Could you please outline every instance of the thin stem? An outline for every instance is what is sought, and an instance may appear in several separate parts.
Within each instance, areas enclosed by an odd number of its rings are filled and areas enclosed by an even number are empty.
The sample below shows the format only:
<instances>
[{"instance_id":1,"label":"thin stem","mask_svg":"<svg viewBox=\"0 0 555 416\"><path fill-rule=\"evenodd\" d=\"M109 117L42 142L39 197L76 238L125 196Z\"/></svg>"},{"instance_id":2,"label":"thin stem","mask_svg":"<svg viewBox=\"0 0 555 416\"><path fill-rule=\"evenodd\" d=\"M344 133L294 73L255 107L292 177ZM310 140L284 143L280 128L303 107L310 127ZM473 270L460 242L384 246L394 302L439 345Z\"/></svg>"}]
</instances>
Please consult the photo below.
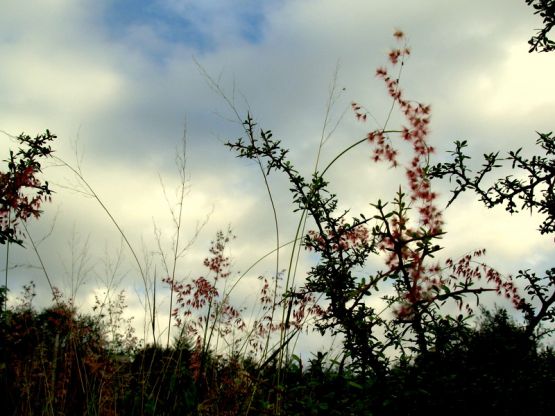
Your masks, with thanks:
<instances>
[{"instance_id":1,"label":"thin stem","mask_svg":"<svg viewBox=\"0 0 555 416\"><path fill-rule=\"evenodd\" d=\"M10 240L8 237L6 245L6 252L5 273L5 282L4 287L6 291L4 295L5 296L4 301L2 307L3 305L4 312L7 312L7 300L8 280L8 276L9 258L10 244ZM11 222L11 209L9 209L8 212L8 229L9 229Z\"/></svg>"},{"instance_id":2,"label":"thin stem","mask_svg":"<svg viewBox=\"0 0 555 416\"><path fill-rule=\"evenodd\" d=\"M99 204L105 212L120 234L131 253L139 270L144 286L148 309L151 319L154 320L153 309L149 295L148 284L147 278L142 266L134 249L126 235L104 203L85 179L80 171L76 169L66 162L55 156L53 157L60 162L64 166L71 170L82 182L86 187L90 194ZM153 332L153 339L156 340L156 336Z\"/></svg>"},{"instance_id":3,"label":"thin stem","mask_svg":"<svg viewBox=\"0 0 555 416\"><path fill-rule=\"evenodd\" d=\"M363 138L349 146L342 151L330 162L328 164L324 170L322 172L320 176L324 177L324 175L333 164L345 154L352 149L368 140L367 138ZM386 134L393 133L401 133L401 131L399 130L384 130L380 133Z\"/></svg>"},{"instance_id":4,"label":"thin stem","mask_svg":"<svg viewBox=\"0 0 555 416\"><path fill-rule=\"evenodd\" d=\"M47 271L44 263L40 254L38 250L38 248L29 232L29 231L24 221L22 224L24 228L28 238L39 261L46 278L54 299L58 304L58 297L54 296L55 294L54 286L53 286L50 278Z\"/></svg>"},{"instance_id":5,"label":"thin stem","mask_svg":"<svg viewBox=\"0 0 555 416\"><path fill-rule=\"evenodd\" d=\"M277 296L277 279L279 275L280 253L280 232L277 211L272 193L262 162L258 156L256 159L262 176L264 181L264 185L267 192L271 207L276 236L276 248L274 251L276 255L275 271L276 281L274 296ZM207 81L210 87L219 95L223 98L234 115L237 121L242 125L243 129L248 136L253 144L254 140L252 126L245 126L241 117L233 100L225 93L221 87L195 59L195 61L197 66ZM267 341L264 353L265 355L267 352L268 342ZM272 319L274 315L275 307L272 310ZM274 297L274 305L276 303Z\"/></svg>"},{"instance_id":6,"label":"thin stem","mask_svg":"<svg viewBox=\"0 0 555 416\"><path fill-rule=\"evenodd\" d=\"M186 130L183 137L183 153L182 157L178 159L181 181L179 203L179 212L177 216L177 221L174 217L176 224L176 234L174 248L173 264L171 278L174 284L177 262L179 255L179 245L183 211L183 203L185 195L186 171L185 172L186 164ZM173 290L170 290L170 299L168 323L167 345L165 346L169 347L171 322L172 314L171 315L173 304Z\"/></svg>"}]
</instances>

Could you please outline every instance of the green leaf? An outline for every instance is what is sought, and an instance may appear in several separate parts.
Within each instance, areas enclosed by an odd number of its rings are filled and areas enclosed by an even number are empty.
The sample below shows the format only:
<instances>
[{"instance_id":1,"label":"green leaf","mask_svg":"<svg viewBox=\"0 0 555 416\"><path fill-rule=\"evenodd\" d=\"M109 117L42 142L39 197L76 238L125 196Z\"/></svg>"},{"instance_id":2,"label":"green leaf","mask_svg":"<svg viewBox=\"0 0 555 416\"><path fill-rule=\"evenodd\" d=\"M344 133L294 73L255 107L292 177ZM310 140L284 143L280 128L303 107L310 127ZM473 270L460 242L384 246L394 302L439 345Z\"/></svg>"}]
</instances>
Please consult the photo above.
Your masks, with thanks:
<instances>
[{"instance_id":1,"label":"green leaf","mask_svg":"<svg viewBox=\"0 0 555 416\"><path fill-rule=\"evenodd\" d=\"M363 388L363 386L351 380L349 380L348 383L348 385L357 389L362 390Z\"/></svg>"}]
</instances>

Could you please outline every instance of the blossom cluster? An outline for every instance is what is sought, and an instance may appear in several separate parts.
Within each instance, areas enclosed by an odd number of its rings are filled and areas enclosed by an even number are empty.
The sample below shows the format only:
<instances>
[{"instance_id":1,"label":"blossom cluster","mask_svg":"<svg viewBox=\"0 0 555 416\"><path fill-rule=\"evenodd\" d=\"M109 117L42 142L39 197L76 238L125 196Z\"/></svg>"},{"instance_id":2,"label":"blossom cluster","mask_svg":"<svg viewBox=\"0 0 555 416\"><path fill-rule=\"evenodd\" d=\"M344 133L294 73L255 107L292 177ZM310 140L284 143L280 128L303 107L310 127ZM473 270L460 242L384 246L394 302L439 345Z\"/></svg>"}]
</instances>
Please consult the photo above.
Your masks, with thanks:
<instances>
[{"instance_id":1,"label":"blossom cluster","mask_svg":"<svg viewBox=\"0 0 555 416\"><path fill-rule=\"evenodd\" d=\"M475 258L485 255L486 249L479 249L462 257L456 262L451 259L446 259L446 265L450 272L449 279L454 282L457 281L460 286L469 287L475 282L479 280L483 280L494 285L494 289L497 294L511 301L515 308L519 308L522 300L514 283L511 276L503 276L495 269L482 262L475 260Z\"/></svg>"},{"instance_id":2,"label":"blossom cluster","mask_svg":"<svg viewBox=\"0 0 555 416\"><path fill-rule=\"evenodd\" d=\"M51 201L51 191L48 186L48 182L42 183L37 176L41 171L41 165L38 158L50 156L53 151L48 143L57 137L47 130L45 134L39 135L33 138L23 134L17 137L18 142L27 148L20 148L17 153L10 151L9 159L5 160L8 166L6 172L0 172L0 245L10 241L22 245L22 241L18 236L18 221L26 221L32 216L38 218L41 212L41 203Z\"/></svg>"},{"instance_id":3,"label":"blossom cluster","mask_svg":"<svg viewBox=\"0 0 555 416\"><path fill-rule=\"evenodd\" d=\"M388 93L404 117L406 123L398 130L390 130L380 129L369 132L366 137L373 148L372 157L373 162L387 161L393 167L399 167L398 149L393 144L390 134L397 134L412 148L412 157L404 167L408 185L408 196L411 203L405 203L405 195L400 191L394 203L397 209L387 215L381 206L381 219L386 226L376 229L379 236L378 250L385 253L387 270L386 275L402 276L402 286L397 313L398 317L403 318L414 316L416 305L429 304L450 296L462 306L463 293L478 293L491 290L511 300L516 307L520 302L520 298L510 277L503 277L495 270L482 263L474 264L473 257L480 257L484 252L480 250L455 262L447 260L445 268L441 268L439 263L427 264L433 255L440 247L432 242L443 234L443 222L442 212L437 206L437 193L432 190L430 178L428 174L429 160L435 149L426 142L430 132L430 106L408 100L399 86L399 76L393 76L389 68L382 66L377 69L376 76L384 82ZM391 67L403 66L406 57L410 55L410 49L406 47L391 49L388 56ZM360 104L352 102L352 108L358 121L366 121L367 115ZM409 208L417 208L418 224L410 227ZM494 286L480 289L470 288L474 283L482 278ZM398 30L394 35L398 41L404 41L404 34ZM442 277L443 270L450 270L449 277ZM457 291L455 295L451 296L453 290Z\"/></svg>"},{"instance_id":4,"label":"blossom cluster","mask_svg":"<svg viewBox=\"0 0 555 416\"><path fill-rule=\"evenodd\" d=\"M368 244L370 237L369 229L363 224L356 224L352 226L348 224L342 219L337 227L333 231L330 226L326 227L327 238L330 242L331 247L333 251L346 251L352 248L362 247ZM323 236L319 233L313 230L309 230L307 234L308 240L311 243L306 246L310 250L316 246L322 251L326 245L326 242Z\"/></svg>"},{"instance_id":5,"label":"blossom cluster","mask_svg":"<svg viewBox=\"0 0 555 416\"><path fill-rule=\"evenodd\" d=\"M185 334L196 337L197 344L202 344L201 332L207 328L210 322L218 322L217 329L220 335L224 336L232 332L232 326L239 330L244 329L245 323L242 318L240 311L230 304L228 296L220 294L217 287L219 282L229 277L230 258L224 254L226 246L233 237L230 230L226 235L220 230L209 248L210 256L204 259L203 264L210 271L211 280L203 276L199 276L188 283L178 282L169 277L163 279L163 282L169 285L171 290L176 294L176 306L172 311L176 326L183 328Z\"/></svg>"}]
</instances>

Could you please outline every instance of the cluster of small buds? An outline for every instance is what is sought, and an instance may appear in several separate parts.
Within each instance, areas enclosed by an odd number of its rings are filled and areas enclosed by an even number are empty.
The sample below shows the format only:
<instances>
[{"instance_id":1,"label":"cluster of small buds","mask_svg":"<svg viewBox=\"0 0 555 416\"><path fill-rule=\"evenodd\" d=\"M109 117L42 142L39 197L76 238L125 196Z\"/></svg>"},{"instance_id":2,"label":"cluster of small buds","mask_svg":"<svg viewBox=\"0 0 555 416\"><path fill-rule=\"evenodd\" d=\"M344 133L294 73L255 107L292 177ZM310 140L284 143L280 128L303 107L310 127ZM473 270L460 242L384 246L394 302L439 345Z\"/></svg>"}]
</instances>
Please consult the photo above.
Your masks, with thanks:
<instances>
[{"instance_id":1,"label":"cluster of small buds","mask_svg":"<svg viewBox=\"0 0 555 416\"><path fill-rule=\"evenodd\" d=\"M376 76L384 81L388 94L398 106L407 123L397 132L404 141L410 144L413 157L405 167L410 199L417 207L419 219L419 226L412 229L407 225L408 219L406 211L389 219L388 233L384 233L382 240L378 244L378 249L386 254L386 265L390 271L410 265L409 272L411 283L407 289L406 298L398 313L402 315L410 314L410 305L431 298L432 278L437 272L438 268L436 264L428 267L425 263L425 258L415 244L426 234L432 236L441 234L443 225L442 213L436 206L437 194L431 190L431 185L426 173L429 157L435 150L427 144L430 120L430 106L408 100L400 88L398 77L391 76L387 66L381 66L376 71ZM399 167L399 152L393 144L389 132L379 129L367 133L367 140L372 146L372 161L377 162L386 161L393 167ZM404 65L405 58L411 54L406 44L402 47L392 49L387 56L391 66ZM359 103L352 103L352 108L358 121L366 121L367 114ZM397 30L394 34L396 40L404 43L405 39L403 32Z\"/></svg>"},{"instance_id":2,"label":"cluster of small buds","mask_svg":"<svg viewBox=\"0 0 555 416\"><path fill-rule=\"evenodd\" d=\"M306 292L301 294L297 294L292 301L293 303L292 314L293 320L288 324L298 329L302 329L305 324L306 319L310 316L318 317L323 315L323 309L318 305L316 297L312 293Z\"/></svg>"},{"instance_id":3,"label":"cluster of small buds","mask_svg":"<svg viewBox=\"0 0 555 416\"><path fill-rule=\"evenodd\" d=\"M208 320L217 321L218 325L215 329L222 335L226 335L232 332L231 327L238 330L244 330L246 325L241 316L241 311L233 307L229 302L228 296L221 296L217 288L218 281L228 278L231 274L229 270L231 262L228 256L224 255L226 245L233 237L230 230L226 235L219 230L215 240L211 242L209 251L211 255L202 262L207 267L212 277L210 282L204 275L194 279L189 283L177 282L170 277L164 278L163 282L169 285L170 289L176 294L175 305L171 313L177 327L183 327L186 334L196 337L198 343L201 332L200 329L206 326Z\"/></svg>"},{"instance_id":4,"label":"cluster of small buds","mask_svg":"<svg viewBox=\"0 0 555 416\"><path fill-rule=\"evenodd\" d=\"M368 114L365 110L363 113L362 109L363 110L361 106L358 104L354 102L352 102L351 105L351 107L353 111L355 114L356 119L360 121L366 121L367 119Z\"/></svg>"},{"instance_id":5,"label":"cluster of small buds","mask_svg":"<svg viewBox=\"0 0 555 416\"><path fill-rule=\"evenodd\" d=\"M400 134L402 138L412 146L414 155L409 165L405 168L412 200L420 204L419 212L421 225L425 225L435 232L440 232L443 223L441 212L434 205L437 194L431 191L431 185L425 171L430 154L434 152L433 147L428 145L426 141L429 133L430 113L431 109L429 105L415 103L405 99L399 84L399 79L391 76L387 67L379 67L376 72L376 76L384 81L389 95L399 107L408 124L401 127ZM367 133L367 138L373 147L372 158L373 162L388 161L393 168L399 166L398 155L398 150L393 146L390 137L382 130L375 130ZM410 49L406 47L391 50L388 56L392 66L403 65L405 57L410 55ZM360 104L353 102L352 108L358 121L366 121L368 112L363 112ZM400 31L396 31L393 36L399 41L404 41L404 34Z\"/></svg>"},{"instance_id":6,"label":"cluster of small buds","mask_svg":"<svg viewBox=\"0 0 555 416\"><path fill-rule=\"evenodd\" d=\"M449 260L446 266L453 271L449 279L443 279L439 277L441 271L439 265L426 266L419 250L412 249L406 241L415 241L424 234L420 230L425 229L428 235L440 235L443 227L442 212L436 206L437 194L432 191L430 181L426 172L430 156L435 150L427 144L430 120L430 106L410 101L405 98L399 84L399 79L390 75L389 69L384 66L377 68L376 76L384 81L389 95L399 107L407 122L398 132L403 140L412 146L413 156L405 169L411 201L417 206L419 218L418 232L407 227L407 218L395 217L390 221L389 232L378 245L378 249L386 253L386 266L393 271L402 265L410 265L411 284L397 312L398 317L409 317L413 312L413 304L433 299L434 289L447 285L454 285L458 287L468 289L473 282L479 279L485 279L487 283L493 284L495 292L510 299L516 307L522 302L515 286L510 278L502 278L498 272L482 263L471 265L472 258L484 254L481 250L464 257L456 263ZM395 168L399 165L397 149L393 145L388 133L382 130L375 130L367 134L368 141L373 147L372 160L376 162L387 161ZM388 56L391 66L404 65L404 59L410 54L410 49L406 47L392 49ZM358 121L367 121L367 114L359 103L352 103L352 108ZM404 34L398 30L393 36L400 41L404 41Z\"/></svg>"},{"instance_id":7,"label":"cluster of small buds","mask_svg":"<svg viewBox=\"0 0 555 416\"><path fill-rule=\"evenodd\" d=\"M40 217L42 203L51 201L51 192L47 182L42 183L36 176L41 172L41 166L37 157L49 157L53 151L47 143L57 137L48 131L44 135L40 135L34 138L21 134L17 139L30 148L27 152L21 148L17 154L10 152L10 159L4 161L8 163L8 171L0 173L0 193L2 197L0 203L0 243L8 239L22 243L15 237L18 233L18 220L25 221L32 216L36 218Z\"/></svg>"},{"instance_id":8,"label":"cluster of small buds","mask_svg":"<svg viewBox=\"0 0 555 416\"><path fill-rule=\"evenodd\" d=\"M369 229L364 224L360 224L353 227L345 223L342 219L335 232L329 228L326 229L327 235L327 240L330 242L332 251L346 251L352 248L359 248L367 245L370 237ZM326 239L321 234L311 229L307 234L310 243L306 246L308 250L312 249L316 247L322 251L326 245Z\"/></svg>"},{"instance_id":9,"label":"cluster of small buds","mask_svg":"<svg viewBox=\"0 0 555 416\"><path fill-rule=\"evenodd\" d=\"M493 284L493 288L497 294L503 296L511 301L516 309L521 305L522 300L514 283L511 276L502 276L498 271L482 262L477 261L474 259L485 255L485 249L479 249L462 257L456 262L451 259L446 259L446 265L450 272L450 283L465 287L469 287L480 280L484 280L488 283Z\"/></svg>"},{"instance_id":10,"label":"cluster of small buds","mask_svg":"<svg viewBox=\"0 0 555 416\"><path fill-rule=\"evenodd\" d=\"M212 257L206 258L203 263L209 270L215 274L216 280L228 278L230 274L228 270L230 266L230 259L224 253L226 246L234 237L229 229L226 235L221 231L217 232L216 240L212 242L209 251Z\"/></svg>"},{"instance_id":11,"label":"cluster of small buds","mask_svg":"<svg viewBox=\"0 0 555 416\"><path fill-rule=\"evenodd\" d=\"M35 177L36 172L31 165L20 172L16 172L12 177L5 173L0 172L0 187L3 197L3 201L0 207L0 226L2 230L6 230L10 227L15 227L17 219L26 220L32 216L38 218L40 214L40 210L42 202L51 202L51 195L38 194L31 197L22 192L23 189L39 188L41 185L40 181ZM15 213L10 220L10 212Z\"/></svg>"}]
</instances>

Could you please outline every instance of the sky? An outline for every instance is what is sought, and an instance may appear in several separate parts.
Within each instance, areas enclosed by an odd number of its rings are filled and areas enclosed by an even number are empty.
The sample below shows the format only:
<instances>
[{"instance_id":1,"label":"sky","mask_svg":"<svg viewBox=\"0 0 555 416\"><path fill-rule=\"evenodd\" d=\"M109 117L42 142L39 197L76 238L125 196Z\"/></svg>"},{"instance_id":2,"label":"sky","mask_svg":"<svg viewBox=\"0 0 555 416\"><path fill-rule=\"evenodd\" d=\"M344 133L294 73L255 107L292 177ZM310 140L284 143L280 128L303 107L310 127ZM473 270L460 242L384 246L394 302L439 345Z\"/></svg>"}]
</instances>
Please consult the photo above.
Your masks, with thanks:
<instances>
[{"instance_id":1,"label":"sky","mask_svg":"<svg viewBox=\"0 0 555 416\"><path fill-rule=\"evenodd\" d=\"M53 145L57 157L80 171L122 230L157 282L160 337L165 338L169 291L161 282L164 274L158 255L157 231L164 251L169 252L175 231L168 207L175 207L180 178L174 161L186 136L186 194L181 244L194 240L177 266L177 276L184 279L205 274L202 263L217 230L232 228L236 237L229 249L235 277L275 248L275 236L272 211L257 165L237 158L223 144L242 136L240 119L251 113L261 129L270 130L289 148L292 162L306 175L313 169L322 132L331 133L320 158L324 162L386 121L390 105L383 83L374 77L376 68L386 63L387 51L396 45L392 35L397 28L404 32L412 52L403 69L401 84L408 98L432 105L431 143L437 150L437 161L445 160L454 140L467 139L477 164L482 153L520 148L532 154L537 133L552 131L555 106L555 54L529 54L527 41L542 22L522 0L457 1L297 0L233 1L145 0L3 0L0 26L0 154L15 146L10 137L23 132L33 135L48 129L59 136ZM120 234L104 210L66 166L54 160L43 171L55 193L40 219L28 225L51 279L84 310L88 310L111 274L127 294L128 311L142 337L144 288L128 248L121 248ZM471 195L464 195L445 212L447 234L443 240L445 258L461 256L474 249L487 247L486 261L504 274L514 274L522 268L541 272L552 265L553 240L536 232L541 218L524 214L509 216L501 209L487 210ZM371 163L369 147L360 146L336 164L329 174L330 188L339 195L342 207L368 214L376 199L391 200L403 177L401 173ZM31 280L37 284L37 304L49 304L48 285L30 244L10 250L7 282L13 298ZM281 242L292 240L297 222L285 179L276 174L268 178L278 210ZM261 277L275 274L276 258L271 255L254 267L234 290L234 302L252 311ZM352 101L363 104L378 122L357 123L349 107ZM321 348L327 341L310 332L304 342L306 351ZM298 285L302 284L302 275L316 259L307 254L300 259ZM442 207L449 198L449 183L437 182ZM281 251L279 270L288 268L288 251ZM0 263L6 264L6 251L1 248ZM390 125L401 120L394 111ZM370 265L378 269L380 258Z\"/></svg>"}]
</instances>

